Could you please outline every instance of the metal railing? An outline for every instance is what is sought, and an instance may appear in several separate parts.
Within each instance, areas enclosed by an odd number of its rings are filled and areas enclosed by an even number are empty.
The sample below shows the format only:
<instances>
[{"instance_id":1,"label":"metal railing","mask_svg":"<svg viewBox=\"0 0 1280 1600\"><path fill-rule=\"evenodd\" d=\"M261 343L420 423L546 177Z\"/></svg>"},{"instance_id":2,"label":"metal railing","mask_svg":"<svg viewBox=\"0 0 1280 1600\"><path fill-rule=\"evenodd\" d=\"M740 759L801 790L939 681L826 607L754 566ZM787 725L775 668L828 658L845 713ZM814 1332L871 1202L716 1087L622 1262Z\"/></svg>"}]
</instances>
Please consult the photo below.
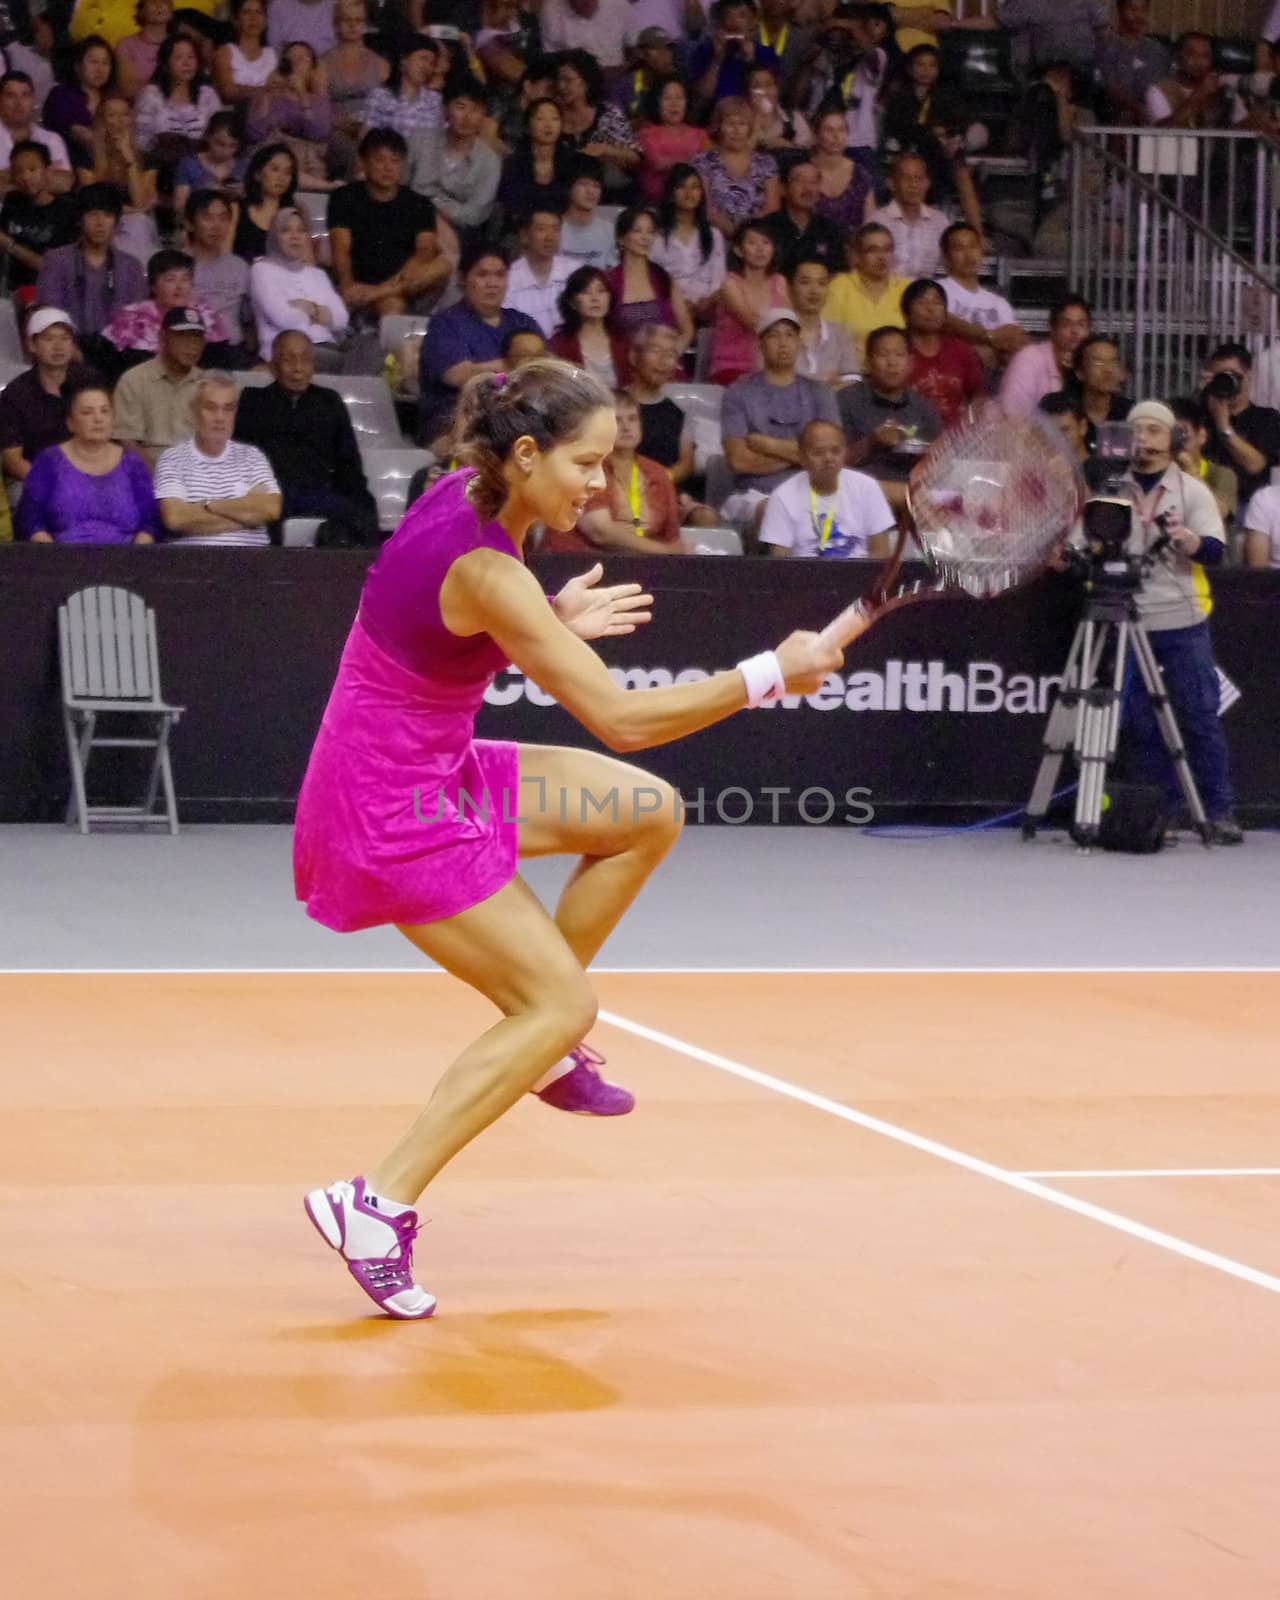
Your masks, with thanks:
<instances>
[{"instance_id":1,"label":"metal railing","mask_svg":"<svg viewBox=\"0 0 1280 1600\"><path fill-rule=\"evenodd\" d=\"M1132 393L1172 395L1196 389L1206 350L1226 339L1240 340L1255 351L1276 338L1278 328L1277 261L1280 257L1280 226L1275 209L1280 195L1280 153L1251 134L1093 128L1078 133L1072 148L1070 282L1093 303L1095 327L1114 334L1126 349Z\"/></svg>"}]
</instances>

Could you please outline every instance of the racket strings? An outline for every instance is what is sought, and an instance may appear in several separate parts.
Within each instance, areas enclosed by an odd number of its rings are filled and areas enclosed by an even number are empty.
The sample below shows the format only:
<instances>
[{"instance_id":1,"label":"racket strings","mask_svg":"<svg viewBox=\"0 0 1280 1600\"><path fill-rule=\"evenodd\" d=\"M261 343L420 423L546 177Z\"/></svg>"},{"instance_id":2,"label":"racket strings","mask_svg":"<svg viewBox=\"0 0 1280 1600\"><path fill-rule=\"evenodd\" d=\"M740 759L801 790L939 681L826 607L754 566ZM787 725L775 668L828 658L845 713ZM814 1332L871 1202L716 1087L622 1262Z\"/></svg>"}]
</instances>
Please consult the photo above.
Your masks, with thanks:
<instances>
[{"instance_id":1,"label":"racket strings","mask_svg":"<svg viewBox=\"0 0 1280 1600\"><path fill-rule=\"evenodd\" d=\"M1015 588L1043 569L1071 529L1082 496L1079 470L1059 433L1038 418L1007 417L995 412L944 434L919 466L910 489L911 510L919 543L937 585L982 597Z\"/></svg>"}]
</instances>

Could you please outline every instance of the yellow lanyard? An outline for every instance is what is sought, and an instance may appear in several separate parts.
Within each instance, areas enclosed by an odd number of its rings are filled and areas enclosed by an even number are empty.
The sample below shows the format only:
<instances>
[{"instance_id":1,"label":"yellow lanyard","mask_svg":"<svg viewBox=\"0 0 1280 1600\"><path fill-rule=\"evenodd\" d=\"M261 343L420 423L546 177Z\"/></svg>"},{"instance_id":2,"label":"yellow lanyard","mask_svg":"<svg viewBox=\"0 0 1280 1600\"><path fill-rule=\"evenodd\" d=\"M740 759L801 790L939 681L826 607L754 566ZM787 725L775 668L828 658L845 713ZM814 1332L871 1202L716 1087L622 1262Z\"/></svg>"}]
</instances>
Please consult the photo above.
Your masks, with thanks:
<instances>
[{"instance_id":1,"label":"yellow lanyard","mask_svg":"<svg viewBox=\"0 0 1280 1600\"><path fill-rule=\"evenodd\" d=\"M825 513L825 521L819 519L818 501L816 491L811 483L810 487L811 503L811 515L813 528L818 537L820 550L824 550L830 539L833 525L834 506Z\"/></svg>"},{"instance_id":2,"label":"yellow lanyard","mask_svg":"<svg viewBox=\"0 0 1280 1600\"><path fill-rule=\"evenodd\" d=\"M640 475L638 466L638 462L633 462L631 468L628 489L628 499L631 511L634 528L638 537L645 537L644 529L641 525Z\"/></svg>"},{"instance_id":3,"label":"yellow lanyard","mask_svg":"<svg viewBox=\"0 0 1280 1600\"><path fill-rule=\"evenodd\" d=\"M765 26L761 23L759 33L760 44L765 48L772 49L776 57L781 60L786 48L789 35L788 25L784 23L772 41Z\"/></svg>"}]
</instances>

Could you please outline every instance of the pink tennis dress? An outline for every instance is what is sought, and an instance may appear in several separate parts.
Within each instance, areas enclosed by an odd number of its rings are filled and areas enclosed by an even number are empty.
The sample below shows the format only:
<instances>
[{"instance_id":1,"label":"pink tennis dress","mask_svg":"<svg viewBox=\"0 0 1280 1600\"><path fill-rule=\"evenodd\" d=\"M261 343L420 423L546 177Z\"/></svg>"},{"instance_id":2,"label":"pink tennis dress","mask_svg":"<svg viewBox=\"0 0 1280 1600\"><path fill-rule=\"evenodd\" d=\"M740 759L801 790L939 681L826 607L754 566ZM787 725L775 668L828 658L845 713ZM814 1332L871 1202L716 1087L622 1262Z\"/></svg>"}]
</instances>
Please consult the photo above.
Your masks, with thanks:
<instances>
[{"instance_id":1,"label":"pink tennis dress","mask_svg":"<svg viewBox=\"0 0 1280 1600\"><path fill-rule=\"evenodd\" d=\"M464 469L439 479L411 509L370 570L298 798L294 844L295 888L312 918L340 932L393 923L415 925L449 917L497 893L516 873L519 764L517 744L473 739L474 717L495 674L508 664L506 654L485 634L462 639L445 628L438 599L451 563L470 550L489 547L518 561L519 554L498 522L482 523L463 492L472 474Z\"/></svg>"}]
</instances>

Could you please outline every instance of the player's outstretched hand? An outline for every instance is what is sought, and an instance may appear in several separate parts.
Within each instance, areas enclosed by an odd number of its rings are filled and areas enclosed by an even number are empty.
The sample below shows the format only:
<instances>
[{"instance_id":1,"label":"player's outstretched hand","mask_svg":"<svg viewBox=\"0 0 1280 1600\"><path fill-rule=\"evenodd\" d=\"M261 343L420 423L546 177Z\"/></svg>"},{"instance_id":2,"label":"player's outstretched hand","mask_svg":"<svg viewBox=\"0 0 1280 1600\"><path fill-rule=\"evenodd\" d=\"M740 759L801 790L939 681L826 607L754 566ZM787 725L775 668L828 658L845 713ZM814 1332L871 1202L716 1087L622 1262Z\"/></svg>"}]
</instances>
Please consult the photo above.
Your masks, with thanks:
<instances>
[{"instance_id":1,"label":"player's outstretched hand","mask_svg":"<svg viewBox=\"0 0 1280 1600\"><path fill-rule=\"evenodd\" d=\"M777 647L776 654L785 679L788 693L811 694L820 688L827 674L838 669L843 664L843 651L836 646L824 641L823 635L815 632L795 631Z\"/></svg>"},{"instance_id":2,"label":"player's outstretched hand","mask_svg":"<svg viewBox=\"0 0 1280 1600\"><path fill-rule=\"evenodd\" d=\"M631 634L638 625L651 620L653 596L644 592L639 584L631 583L612 586L601 589L595 588L603 575L603 566L597 562L592 568L570 580L554 599L553 606L557 616L572 631L584 640Z\"/></svg>"}]
</instances>

